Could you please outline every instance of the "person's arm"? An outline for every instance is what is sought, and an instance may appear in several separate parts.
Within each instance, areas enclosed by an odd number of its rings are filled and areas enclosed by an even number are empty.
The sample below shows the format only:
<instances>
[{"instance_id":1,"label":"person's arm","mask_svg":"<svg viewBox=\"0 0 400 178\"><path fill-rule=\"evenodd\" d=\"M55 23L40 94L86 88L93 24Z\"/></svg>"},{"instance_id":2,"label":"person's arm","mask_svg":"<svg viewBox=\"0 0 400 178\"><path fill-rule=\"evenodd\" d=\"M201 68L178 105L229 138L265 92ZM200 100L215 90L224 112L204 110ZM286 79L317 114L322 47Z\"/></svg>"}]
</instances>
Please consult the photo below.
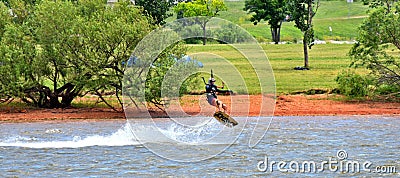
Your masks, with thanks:
<instances>
[{"instance_id":1,"label":"person's arm","mask_svg":"<svg viewBox=\"0 0 400 178\"><path fill-rule=\"evenodd\" d=\"M224 82L222 82L222 86L217 86L216 88L217 92L222 93L228 93L233 94L233 91L232 90L222 90L218 88L222 88L223 89L224 87Z\"/></svg>"},{"instance_id":2,"label":"person's arm","mask_svg":"<svg viewBox=\"0 0 400 178\"><path fill-rule=\"evenodd\" d=\"M216 86L216 88L220 88L223 89L225 84L226 83L222 82L222 86Z\"/></svg>"}]
</instances>

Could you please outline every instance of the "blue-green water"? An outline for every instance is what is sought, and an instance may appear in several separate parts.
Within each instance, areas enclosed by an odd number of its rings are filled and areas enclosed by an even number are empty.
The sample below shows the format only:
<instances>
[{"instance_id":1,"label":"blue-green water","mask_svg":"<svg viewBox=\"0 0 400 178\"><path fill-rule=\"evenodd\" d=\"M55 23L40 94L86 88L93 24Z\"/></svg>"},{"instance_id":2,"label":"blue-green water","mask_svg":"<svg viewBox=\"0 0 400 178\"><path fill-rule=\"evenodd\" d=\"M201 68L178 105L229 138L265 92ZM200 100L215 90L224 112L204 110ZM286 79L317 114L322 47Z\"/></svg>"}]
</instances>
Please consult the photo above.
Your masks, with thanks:
<instances>
[{"instance_id":1,"label":"blue-green water","mask_svg":"<svg viewBox=\"0 0 400 178\"><path fill-rule=\"evenodd\" d=\"M7 123L0 124L0 177L153 177L164 177L168 176L187 177L242 177L246 176L255 177L261 176L286 177L314 176L319 177L326 176L330 177L335 176L387 176L400 177L400 116L321 116L319 117L275 117L268 128L269 119L261 120L260 125L262 129L268 129L263 139L253 149L248 146L249 137L245 134L248 127L244 126L244 132L231 142L207 144L201 151L190 149L175 151L175 144L164 141L151 144L158 145L162 151L174 153L178 157L190 157L191 155L208 154L207 149L212 150L222 144L226 149L216 155L205 155L208 159L191 162L181 162L163 158L152 152L138 141L133 134L131 127L135 127L124 121L76 122ZM157 124L164 128L163 133L173 136L186 135L185 139L198 139L183 130L178 130L169 125L164 125L161 120ZM221 129L221 125L213 121L204 134L212 134L216 130ZM303 169L302 164L314 162L317 170ZM236 118L239 122L243 122L245 118ZM149 137L154 136L149 132ZM140 130L146 130L146 126ZM387 173L376 173L379 171Z\"/></svg>"}]
</instances>

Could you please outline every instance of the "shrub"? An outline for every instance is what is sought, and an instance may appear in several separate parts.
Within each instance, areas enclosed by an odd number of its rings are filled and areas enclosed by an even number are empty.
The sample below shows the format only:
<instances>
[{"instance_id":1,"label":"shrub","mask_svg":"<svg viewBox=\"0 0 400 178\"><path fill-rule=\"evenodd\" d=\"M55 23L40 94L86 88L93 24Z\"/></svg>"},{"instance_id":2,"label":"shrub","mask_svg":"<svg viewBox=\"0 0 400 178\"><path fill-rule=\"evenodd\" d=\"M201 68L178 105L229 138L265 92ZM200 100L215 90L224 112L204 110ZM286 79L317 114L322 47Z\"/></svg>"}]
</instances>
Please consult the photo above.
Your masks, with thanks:
<instances>
[{"instance_id":1,"label":"shrub","mask_svg":"<svg viewBox=\"0 0 400 178\"><path fill-rule=\"evenodd\" d=\"M339 85L339 89L338 87L340 93L350 97L359 97L368 96L372 94L374 89L374 87L371 88L370 86L373 85L373 81L375 81L370 77L366 76L362 76L358 74L351 70L344 70L346 71L341 71L338 75L335 80Z\"/></svg>"}]
</instances>

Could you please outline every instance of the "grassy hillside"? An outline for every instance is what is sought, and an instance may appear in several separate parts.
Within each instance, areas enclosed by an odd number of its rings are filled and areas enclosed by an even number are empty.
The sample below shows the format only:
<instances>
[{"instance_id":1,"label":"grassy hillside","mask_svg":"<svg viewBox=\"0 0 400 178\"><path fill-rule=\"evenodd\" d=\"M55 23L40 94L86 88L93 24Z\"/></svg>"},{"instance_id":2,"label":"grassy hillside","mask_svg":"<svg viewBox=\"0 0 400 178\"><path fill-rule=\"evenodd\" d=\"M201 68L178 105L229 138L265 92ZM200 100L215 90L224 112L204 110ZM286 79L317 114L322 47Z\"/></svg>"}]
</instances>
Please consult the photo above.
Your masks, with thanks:
<instances>
[{"instance_id":1,"label":"grassy hillside","mask_svg":"<svg viewBox=\"0 0 400 178\"><path fill-rule=\"evenodd\" d=\"M302 45L298 44L292 44L276 45L264 44L263 47L273 69L276 82L277 93L281 94L312 89L332 89L336 87L335 79L338 73L349 65L351 59L347 55L352 45L345 44L341 45L334 44L316 45L309 51L310 63L311 70L307 71L297 71L292 69L297 66L303 66L303 52ZM354 40L357 36L357 31L358 27L367 16L367 7L358 2L349 4L345 1L321 1L321 5L314 19L315 35L319 40ZM199 45L191 45L190 53L208 52L217 56L200 55L195 57L202 61L213 61L211 68L224 70L225 64L221 62L221 58L227 59L238 68L240 74L246 78L246 84L250 87L253 83L257 83L256 76L252 74L250 69L243 56L228 45L209 44L205 46ZM271 41L269 26L264 21L256 25L249 21L251 15L243 11L244 5L244 1L224 1L228 7L228 11L222 12L219 17L230 21L239 25L248 31L261 42L266 41ZM282 27L281 36L282 41L296 42L302 40L302 33L295 27L293 22L284 22ZM259 92L250 88L250 94ZM333 28L331 34L329 27Z\"/></svg>"},{"instance_id":2,"label":"grassy hillside","mask_svg":"<svg viewBox=\"0 0 400 178\"><path fill-rule=\"evenodd\" d=\"M366 16L367 6L363 6L361 2L348 3L344 0L340 1L321 1L321 5L314 19L315 35L317 39L324 40L354 40L357 36L357 29L358 27ZM271 41L270 29L266 22L261 22L256 26L251 22L249 20L252 14L248 14L243 10L245 2L243 1L225 1L229 11L221 12L219 17L233 22L239 25L248 31L261 42L266 41ZM302 33L295 27L293 22L284 22L282 26L281 35L282 41L298 41L302 39ZM332 34L329 30L330 26L332 29Z\"/></svg>"},{"instance_id":3,"label":"grassy hillside","mask_svg":"<svg viewBox=\"0 0 400 178\"><path fill-rule=\"evenodd\" d=\"M338 73L349 65L350 60L347 54L352 45L346 44L337 44L315 45L310 51L310 61L311 70L307 71L301 71L293 70L294 67L303 65L303 53L301 44L284 44L280 45L264 44L262 46L266 54L273 69L276 83L277 94L297 92L312 89L325 89L327 90L335 88L337 85L335 79ZM249 86L249 94L258 94L257 87L251 87L258 83L257 76L253 75L252 67L247 63L243 56L234 49L228 45L220 44L209 44L205 46L201 45L190 45L190 54L205 52L200 55L195 55L195 58L208 64L208 67L218 71L225 70L230 64L223 61L222 58L226 59L234 65L238 70L241 76L245 78L247 86ZM232 76L224 75L225 79ZM203 86L199 86L199 90L203 88ZM204 53L212 54L211 56ZM209 72L209 69L204 70ZM241 80L240 78L235 80Z\"/></svg>"}]
</instances>

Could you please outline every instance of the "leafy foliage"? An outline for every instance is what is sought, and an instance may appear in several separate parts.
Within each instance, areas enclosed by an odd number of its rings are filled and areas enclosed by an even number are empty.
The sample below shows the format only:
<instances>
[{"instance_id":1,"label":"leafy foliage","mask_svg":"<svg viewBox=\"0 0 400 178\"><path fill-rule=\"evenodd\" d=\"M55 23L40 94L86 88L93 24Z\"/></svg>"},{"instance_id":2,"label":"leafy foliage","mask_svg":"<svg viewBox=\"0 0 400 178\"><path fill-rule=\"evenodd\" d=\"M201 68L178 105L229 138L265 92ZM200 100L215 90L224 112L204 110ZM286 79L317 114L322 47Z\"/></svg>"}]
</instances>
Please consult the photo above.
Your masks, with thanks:
<instances>
[{"instance_id":1,"label":"leafy foliage","mask_svg":"<svg viewBox=\"0 0 400 178\"><path fill-rule=\"evenodd\" d=\"M348 70L344 71L343 71L339 74L335 80L339 84L339 88L338 88L341 94L352 97L360 97L367 96L372 94L372 90L369 86L373 83L373 79L372 79L368 77L357 74L354 71Z\"/></svg>"},{"instance_id":2,"label":"leafy foliage","mask_svg":"<svg viewBox=\"0 0 400 178\"><path fill-rule=\"evenodd\" d=\"M203 45L207 44L206 43L207 36L206 31L206 25L210 18L212 17L216 17L219 13L221 11L225 11L228 9L225 5L223 0L194 0L190 2L181 2L176 5L176 7L174 7L174 11L178 14L178 18L187 17L196 17L195 19L195 23L199 24L201 27L203 31Z\"/></svg>"},{"instance_id":3,"label":"leafy foliage","mask_svg":"<svg viewBox=\"0 0 400 178\"><path fill-rule=\"evenodd\" d=\"M371 8L377 8L381 7L390 8L391 5L395 2L397 2L397 0L360 0L362 1L364 5L368 5Z\"/></svg>"},{"instance_id":4,"label":"leafy foliage","mask_svg":"<svg viewBox=\"0 0 400 178\"><path fill-rule=\"evenodd\" d=\"M398 2L391 5L385 6L389 4L372 9L370 15L361 26L360 29L358 41L352 48L349 53L352 58L351 66L356 68L363 66L370 70L372 75L377 79L375 84L375 86L386 85L392 86L395 88L400 89L400 58L398 55L400 51L400 18L398 13L400 10L400 5ZM398 90L392 92L400 92Z\"/></svg>"},{"instance_id":5,"label":"leafy foliage","mask_svg":"<svg viewBox=\"0 0 400 178\"><path fill-rule=\"evenodd\" d=\"M220 11L224 11L227 10L223 0L192 0L194 1L184 2L179 2L175 8L176 13L181 11L182 15L182 17L189 17L200 16L213 17L217 16Z\"/></svg>"},{"instance_id":6,"label":"leafy foliage","mask_svg":"<svg viewBox=\"0 0 400 178\"><path fill-rule=\"evenodd\" d=\"M215 30L214 35L215 37L216 35L217 39L222 41L225 43L237 43L246 42L250 39L248 39L248 34L244 34L246 33L238 26L231 24L223 24L221 29Z\"/></svg>"},{"instance_id":7,"label":"leafy foliage","mask_svg":"<svg viewBox=\"0 0 400 178\"><path fill-rule=\"evenodd\" d=\"M165 24L165 19L173 15L169 12L170 7L173 5L171 0L135 0L135 5L137 5L143 7L144 11L148 14L154 19L155 23L155 24L159 24L161 25Z\"/></svg>"},{"instance_id":8,"label":"leafy foliage","mask_svg":"<svg viewBox=\"0 0 400 178\"><path fill-rule=\"evenodd\" d=\"M113 92L121 103L120 95L122 88L122 80L125 69L123 63L128 59L138 43L146 35L155 28L141 10L131 5L129 1L125 1L109 6L102 0L83 0L75 2L67 1L56 1L44 0L36 5L27 7L22 3L10 3L13 9L15 4L23 13L28 7L29 13L24 18L7 15L5 7L0 4L2 18L0 22L0 76L0 97L18 97L25 101L39 107L54 108L69 107L73 99L91 92L97 95L105 102L103 94ZM171 47L169 54L181 54L181 50ZM168 57L161 56L157 59L162 61Z\"/></svg>"},{"instance_id":9,"label":"leafy foliage","mask_svg":"<svg viewBox=\"0 0 400 178\"><path fill-rule=\"evenodd\" d=\"M5 4L1 2L0 3L0 41L5 31L6 25L11 23L12 19L10 15L9 10Z\"/></svg>"},{"instance_id":10,"label":"leafy foliage","mask_svg":"<svg viewBox=\"0 0 400 178\"><path fill-rule=\"evenodd\" d=\"M192 84L196 85L199 83L195 80L198 79L197 74L188 77L186 81L180 82L176 80L181 77L178 75L183 75L187 72L196 71L199 66L193 61L187 61L182 58L187 51L187 47L184 46L183 43L178 43L175 45L169 47L160 54L158 58L150 65L152 66L147 74L145 92L146 101L152 104L162 110L164 110L164 106L169 104L170 99L177 93L181 96L185 94L189 93L189 88L193 87Z\"/></svg>"},{"instance_id":11,"label":"leafy foliage","mask_svg":"<svg viewBox=\"0 0 400 178\"><path fill-rule=\"evenodd\" d=\"M1 84L0 93L2 98L12 97L16 96L19 97L24 97L23 90L30 87L36 83L33 81L36 77L29 74L36 71L40 64L32 60L36 55L35 52L35 47L32 38L25 36L25 33L29 33L29 30L25 27L19 27L13 24L8 24L6 28L1 41L3 45L0 46L0 56L2 56L0 59L0 76L1 74L0 83Z\"/></svg>"},{"instance_id":12,"label":"leafy foliage","mask_svg":"<svg viewBox=\"0 0 400 178\"><path fill-rule=\"evenodd\" d=\"M262 20L267 21L270 26L272 38L276 45L277 44L278 44L280 40L280 32L282 24L282 23L285 19L287 14L286 9L286 1L284 0L246 0L245 2L245 6L244 10L248 11L250 13L254 13L251 18L250 21L254 23L255 26L256 24Z\"/></svg>"}]
</instances>

